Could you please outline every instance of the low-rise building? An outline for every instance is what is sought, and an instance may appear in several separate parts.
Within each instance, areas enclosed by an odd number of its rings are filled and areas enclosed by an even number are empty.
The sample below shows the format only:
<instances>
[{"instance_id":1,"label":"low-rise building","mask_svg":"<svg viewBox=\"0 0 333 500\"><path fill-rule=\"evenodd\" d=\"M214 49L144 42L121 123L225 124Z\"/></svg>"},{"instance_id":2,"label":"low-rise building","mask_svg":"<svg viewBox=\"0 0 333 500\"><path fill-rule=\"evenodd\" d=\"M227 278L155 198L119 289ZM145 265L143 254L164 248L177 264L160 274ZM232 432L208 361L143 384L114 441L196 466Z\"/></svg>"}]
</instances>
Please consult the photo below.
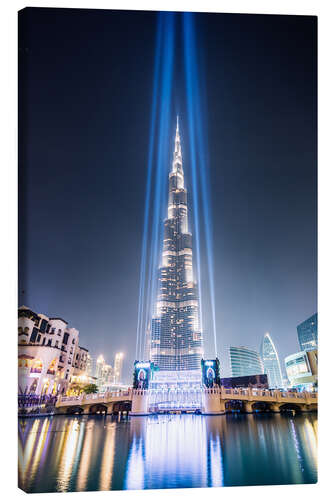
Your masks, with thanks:
<instances>
[{"instance_id":1,"label":"low-rise building","mask_svg":"<svg viewBox=\"0 0 333 500\"><path fill-rule=\"evenodd\" d=\"M317 350L312 350L310 351L301 351L288 356L285 359L285 365L287 374L291 387L301 390L313 390L317 388L318 372L318 361Z\"/></svg>"},{"instance_id":2,"label":"low-rise building","mask_svg":"<svg viewBox=\"0 0 333 500\"><path fill-rule=\"evenodd\" d=\"M67 322L63 319L58 317L49 318L43 314L36 313L25 306L20 306L18 313L18 388L19 394L54 394L65 393L73 375L84 372L88 351L79 346L79 330L69 327Z\"/></svg>"},{"instance_id":3,"label":"low-rise building","mask_svg":"<svg viewBox=\"0 0 333 500\"><path fill-rule=\"evenodd\" d=\"M266 374L258 374L256 375L246 376L221 378L221 385L225 388L246 388L251 387L263 389L268 389L269 385L268 382L268 378Z\"/></svg>"}]
</instances>

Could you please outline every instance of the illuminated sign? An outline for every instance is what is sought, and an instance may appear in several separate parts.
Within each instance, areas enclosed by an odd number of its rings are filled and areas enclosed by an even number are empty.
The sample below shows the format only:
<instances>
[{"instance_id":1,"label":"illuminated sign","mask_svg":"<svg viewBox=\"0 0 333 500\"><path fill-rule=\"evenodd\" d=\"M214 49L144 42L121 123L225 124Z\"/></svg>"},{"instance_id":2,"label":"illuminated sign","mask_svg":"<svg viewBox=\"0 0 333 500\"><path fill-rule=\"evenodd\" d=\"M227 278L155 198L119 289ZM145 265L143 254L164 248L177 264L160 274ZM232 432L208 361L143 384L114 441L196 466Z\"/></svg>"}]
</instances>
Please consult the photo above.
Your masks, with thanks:
<instances>
[{"instance_id":1,"label":"illuminated sign","mask_svg":"<svg viewBox=\"0 0 333 500\"><path fill-rule=\"evenodd\" d=\"M150 368L150 364L151 366L150 362L137 362L135 365L136 368Z\"/></svg>"},{"instance_id":2,"label":"illuminated sign","mask_svg":"<svg viewBox=\"0 0 333 500\"><path fill-rule=\"evenodd\" d=\"M205 387L212 387L220 384L220 364L217 358L214 360L201 360L202 376L202 382Z\"/></svg>"},{"instance_id":3,"label":"illuminated sign","mask_svg":"<svg viewBox=\"0 0 333 500\"><path fill-rule=\"evenodd\" d=\"M136 361L134 364L134 369L133 388L136 389L148 389L149 387L149 383L154 365L150 362L142 362Z\"/></svg>"}]
</instances>

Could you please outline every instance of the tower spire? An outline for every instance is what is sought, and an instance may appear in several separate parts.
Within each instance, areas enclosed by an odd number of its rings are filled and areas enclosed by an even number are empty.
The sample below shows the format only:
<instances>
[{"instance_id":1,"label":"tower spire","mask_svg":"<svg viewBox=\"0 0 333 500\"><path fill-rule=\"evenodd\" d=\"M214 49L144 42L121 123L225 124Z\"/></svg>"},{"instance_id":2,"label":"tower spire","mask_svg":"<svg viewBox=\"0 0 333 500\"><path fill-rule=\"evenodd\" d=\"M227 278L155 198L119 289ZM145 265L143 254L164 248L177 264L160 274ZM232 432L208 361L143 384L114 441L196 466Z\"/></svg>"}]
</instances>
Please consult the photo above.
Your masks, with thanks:
<instances>
[{"instance_id":1,"label":"tower spire","mask_svg":"<svg viewBox=\"0 0 333 500\"><path fill-rule=\"evenodd\" d=\"M173 171L178 171L178 170L182 171L182 161L181 144L179 130L179 115L177 115L177 121L175 139L175 146L173 160Z\"/></svg>"}]
</instances>

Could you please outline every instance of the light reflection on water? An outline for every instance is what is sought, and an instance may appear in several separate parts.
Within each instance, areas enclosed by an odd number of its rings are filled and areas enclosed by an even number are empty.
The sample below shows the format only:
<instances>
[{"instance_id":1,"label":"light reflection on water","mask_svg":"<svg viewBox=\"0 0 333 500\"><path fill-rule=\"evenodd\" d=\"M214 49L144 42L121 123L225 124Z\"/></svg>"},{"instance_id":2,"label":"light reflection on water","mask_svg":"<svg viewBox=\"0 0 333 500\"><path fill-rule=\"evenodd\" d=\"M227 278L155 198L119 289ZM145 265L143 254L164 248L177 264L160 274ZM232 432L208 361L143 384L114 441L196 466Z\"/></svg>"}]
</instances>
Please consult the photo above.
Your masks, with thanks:
<instances>
[{"instance_id":1,"label":"light reflection on water","mask_svg":"<svg viewBox=\"0 0 333 500\"><path fill-rule=\"evenodd\" d=\"M63 416L19 419L19 486L26 491L35 492L170 488L307 483L314 483L317 479L317 416L312 414L291 417L271 414L253 415L203 416L195 415L185 415L137 417L117 422L111 417L67 417Z\"/></svg>"}]
</instances>

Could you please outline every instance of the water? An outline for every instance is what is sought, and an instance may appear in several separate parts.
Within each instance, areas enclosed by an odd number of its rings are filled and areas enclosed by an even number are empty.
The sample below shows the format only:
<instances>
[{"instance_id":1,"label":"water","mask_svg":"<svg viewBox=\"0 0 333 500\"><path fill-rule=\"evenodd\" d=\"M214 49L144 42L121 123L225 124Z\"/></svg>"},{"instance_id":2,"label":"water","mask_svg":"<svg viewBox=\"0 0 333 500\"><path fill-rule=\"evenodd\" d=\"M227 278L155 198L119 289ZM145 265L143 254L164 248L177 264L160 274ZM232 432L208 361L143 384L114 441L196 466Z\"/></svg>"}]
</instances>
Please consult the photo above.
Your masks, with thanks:
<instances>
[{"instance_id":1,"label":"water","mask_svg":"<svg viewBox=\"0 0 333 500\"><path fill-rule=\"evenodd\" d=\"M127 420L118 421L115 417L91 416L64 416L19 419L19 487L28 492L60 492L73 491L228 486L315 483L317 479L317 417L313 414L290 416L271 414L207 416L193 415L166 415L146 417L133 417Z\"/></svg>"}]
</instances>

